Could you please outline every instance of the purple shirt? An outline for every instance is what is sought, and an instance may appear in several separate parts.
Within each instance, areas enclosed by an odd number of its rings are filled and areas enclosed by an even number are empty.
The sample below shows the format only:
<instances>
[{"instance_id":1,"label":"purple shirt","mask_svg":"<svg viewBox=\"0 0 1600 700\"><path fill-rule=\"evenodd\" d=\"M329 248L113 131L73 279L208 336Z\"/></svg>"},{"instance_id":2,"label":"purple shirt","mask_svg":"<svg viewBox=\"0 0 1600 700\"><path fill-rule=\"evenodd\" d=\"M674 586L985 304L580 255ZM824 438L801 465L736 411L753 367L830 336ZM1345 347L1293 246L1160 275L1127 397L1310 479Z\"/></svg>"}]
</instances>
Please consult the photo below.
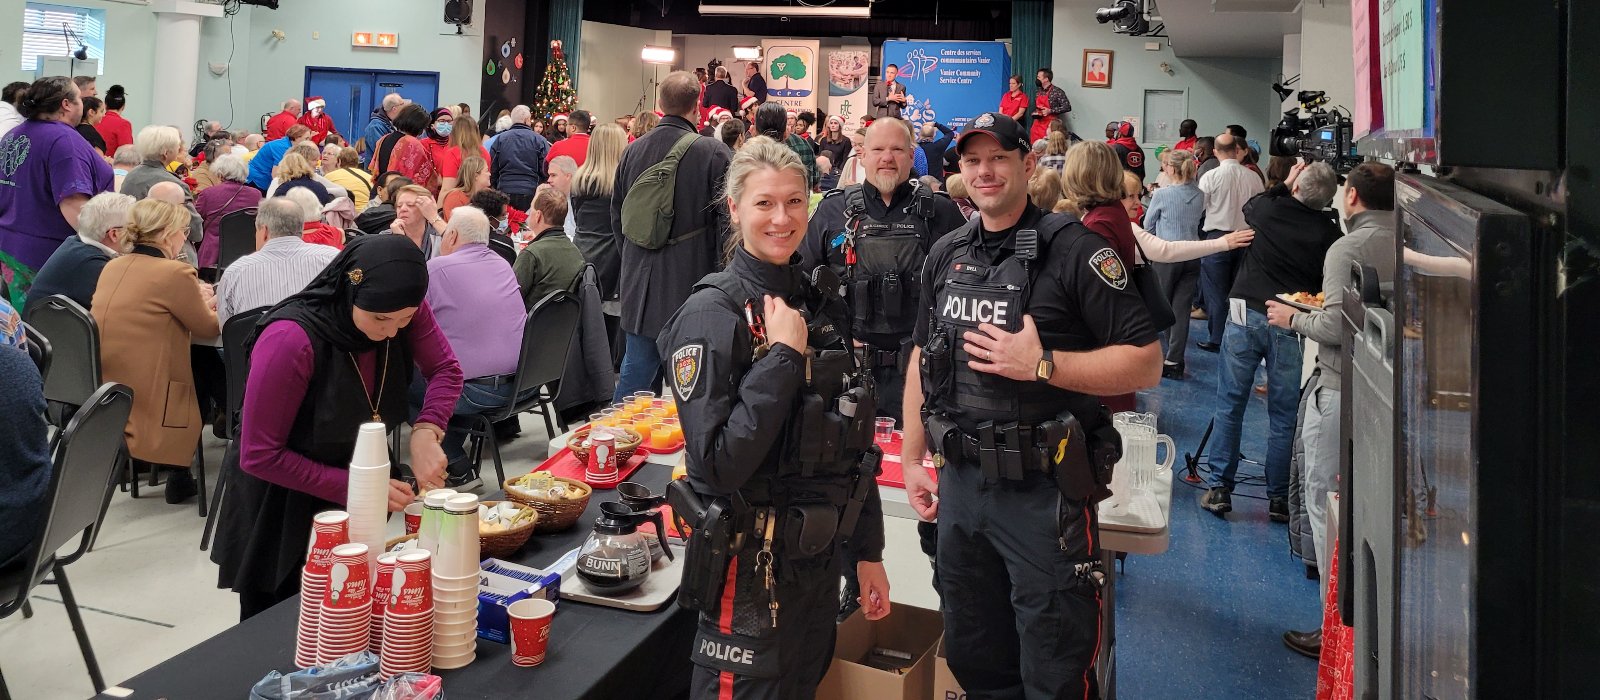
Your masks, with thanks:
<instances>
[{"instance_id":1,"label":"purple shirt","mask_svg":"<svg viewBox=\"0 0 1600 700\"><path fill-rule=\"evenodd\" d=\"M257 208L263 197L261 192L248 184L225 180L196 193L194 204L204 222L203 237L197 251L199 268L216 267L220 256L220 245L219 236L221 219L227 214L246 209Z\"/></svg>"},{"instance_id":2,"label":"purple shirt","mask_svg":"<svg viewBox=\"0 0 1600 700\"><path fill-rule=\"evenodd\" d=\"M310 340L302 327L293 321L276 321L261 332L253 351L242 412L240 462L241 470L265 481L334 503L345 504L348 473L346 468L322 464L289 449L288 438L316 367ZM462 389L462 376L450 348L427 303L421 305L407 331L414 362L428 380L425 401L416 421L447 426ZM375 381L377 352L371 351L356 356L360 372L369 385Z\"/></svg>"},{"instance_id":3,"label":"purple shirt","mask_svg":"<svg viewBox=\"0 0 1600 700\"><path fill-rule=\"evenodd\" d=\"M75 129L61 122L30 119L8 132L0 140L0 249L33 270L38 270L61 243L76 232L59 212L59 204L70 196L81 194L91 196L112 190L115 182L112 169Z\"/></svg>"},{"instance_id":4,"label":"purple shirt","mask_svg":"<svg viewBox=\"0 0 1600 700\"><path fill-rule=\"evenodd\" d=\"M449 255L436 257L428 261L429 287L426 298L457 357L464 378L488 377L514 373L518 364L527 309L524 305L515 273L505 259L482 243L464 245Z\"/></svg>"}]
</instances>

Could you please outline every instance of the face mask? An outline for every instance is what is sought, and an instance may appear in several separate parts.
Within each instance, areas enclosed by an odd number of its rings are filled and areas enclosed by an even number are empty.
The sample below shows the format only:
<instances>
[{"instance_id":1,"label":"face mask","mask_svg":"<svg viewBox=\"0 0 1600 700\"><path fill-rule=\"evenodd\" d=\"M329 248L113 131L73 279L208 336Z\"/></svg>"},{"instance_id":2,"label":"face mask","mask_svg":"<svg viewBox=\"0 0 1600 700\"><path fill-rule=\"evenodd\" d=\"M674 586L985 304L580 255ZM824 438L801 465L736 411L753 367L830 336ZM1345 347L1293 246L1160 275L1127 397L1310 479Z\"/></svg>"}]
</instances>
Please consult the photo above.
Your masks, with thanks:
<instances>
[{"instance_id":1,"label":"face mask","mask_svg":"<svg viewBox=\"0 0 1600 700\"><path fill-rule=\"evenodd\" d=\"M435 131L442 136L449 136L453 130L453 123L449 122L445 122L443 123L439 123L435 125Z\"/></svg>"},{"instance_id":2,"label":"face mask","mask_svg":"<svg viewBox=\"0 0 1600 700\"><path fill-rule=\"evenodd\" d=\"M1036 87L1040 88L1044 87L1042 81L1036 78L1034 82Z\"/></svg>"}]
</instances>

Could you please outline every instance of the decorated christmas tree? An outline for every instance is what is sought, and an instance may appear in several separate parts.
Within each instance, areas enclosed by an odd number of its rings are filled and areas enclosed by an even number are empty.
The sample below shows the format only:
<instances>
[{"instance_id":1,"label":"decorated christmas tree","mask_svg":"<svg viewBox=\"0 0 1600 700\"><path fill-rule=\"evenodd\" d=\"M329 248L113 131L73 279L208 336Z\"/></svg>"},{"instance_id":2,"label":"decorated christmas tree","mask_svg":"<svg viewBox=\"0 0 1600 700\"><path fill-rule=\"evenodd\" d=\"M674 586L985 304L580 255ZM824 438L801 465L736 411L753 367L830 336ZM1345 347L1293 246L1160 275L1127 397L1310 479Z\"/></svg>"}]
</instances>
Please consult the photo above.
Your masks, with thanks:
<instances>
[{"instance_id":1,"label":"decorated christmas tree","mask_svg":"<svg viewBox=\"0 0 1600 700\"><path fill-rule=\"evenodd\" d=\"M573 88L563 50L561 40L552 40L551 45L551 57L544 75L536 90L533 108L536 117L548 120L555 114L568 114L574 109L576 94Z\"/></svg>"}]
</instances>

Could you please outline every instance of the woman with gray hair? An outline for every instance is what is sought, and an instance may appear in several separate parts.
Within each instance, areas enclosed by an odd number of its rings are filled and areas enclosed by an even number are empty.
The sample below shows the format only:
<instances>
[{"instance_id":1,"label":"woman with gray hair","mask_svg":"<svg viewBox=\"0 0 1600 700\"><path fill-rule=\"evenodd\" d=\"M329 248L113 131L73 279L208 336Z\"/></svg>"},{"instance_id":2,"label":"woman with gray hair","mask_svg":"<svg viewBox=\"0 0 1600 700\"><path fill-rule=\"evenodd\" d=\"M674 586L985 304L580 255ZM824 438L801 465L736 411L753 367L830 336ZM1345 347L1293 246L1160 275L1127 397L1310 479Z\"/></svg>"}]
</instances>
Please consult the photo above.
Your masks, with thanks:
<instances>
[{"instance_id":1,"label":"woman with gray hair","mask_svg":"<svg viewBox=\"0 0 1600 700\"><path fill-rule=\"evenodd\" d=\"M101 270L112 259L127 252L132 243L122 234L130 212L136 201L132 196L110 192L96 194L80 211L76 227L77 235L66 239L39 270L26 299L25 308L52 295L64 295L85 308L89 309Z\"/></svg>"},{"instance_id":2,"label":"woman with gray hair","mask_svg":"<svg viewBox=\"0 0 1600 700\"><path fill-rule=\"evenodd\" d=\"M214 268L218 264L220 249L220 225L223 217L237 211L257 208L262 198L261 192L248 184L248 168L243 160L234 154L219 155L210 166L211 173L217 179L217 183L201 192L196 198L195 206L204 220L203 236L197 251L198 266L202 268Z\"/></svg>"}]
</instances>

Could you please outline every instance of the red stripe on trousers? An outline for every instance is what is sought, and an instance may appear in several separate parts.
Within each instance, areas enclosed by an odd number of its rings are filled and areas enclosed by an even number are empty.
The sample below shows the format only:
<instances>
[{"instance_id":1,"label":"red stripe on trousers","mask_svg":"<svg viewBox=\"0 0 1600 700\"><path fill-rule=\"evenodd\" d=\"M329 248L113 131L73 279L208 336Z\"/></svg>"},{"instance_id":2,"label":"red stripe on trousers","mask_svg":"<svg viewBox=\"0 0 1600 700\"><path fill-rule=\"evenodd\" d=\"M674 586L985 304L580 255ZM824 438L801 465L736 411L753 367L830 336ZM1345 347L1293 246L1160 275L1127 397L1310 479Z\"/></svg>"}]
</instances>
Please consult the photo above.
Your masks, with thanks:
<instances>
[{"instance_id":1,"label":"red stripe on trousers","mask_svg":"<svg viewBox=\"0 0 1600 700\"><path fill-rule=\"evenodd\" d=\"M734 612L734 603L736 591L737 571L739 564L737 554L731 560L728 568L719 613L718 630L725 635L732 635L731 624ZM719 676L719 685L718 700L734 700L734 674L729 671L720 671Z\"/></svg>"}]
</instances>

